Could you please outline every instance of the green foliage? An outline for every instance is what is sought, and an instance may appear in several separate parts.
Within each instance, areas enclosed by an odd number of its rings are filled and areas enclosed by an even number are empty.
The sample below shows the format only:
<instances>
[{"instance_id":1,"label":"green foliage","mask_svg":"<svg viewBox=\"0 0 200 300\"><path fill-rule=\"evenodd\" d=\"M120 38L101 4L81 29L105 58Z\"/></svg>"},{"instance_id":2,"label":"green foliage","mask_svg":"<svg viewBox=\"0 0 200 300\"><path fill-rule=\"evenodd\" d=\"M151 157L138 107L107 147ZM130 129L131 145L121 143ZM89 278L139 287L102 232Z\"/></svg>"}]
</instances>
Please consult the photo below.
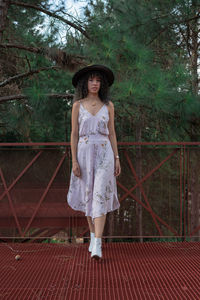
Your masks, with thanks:
<instances>
[{"instance_id":1,"label":"green foliage","mask_svg":"<svg viewBox=\"0 0 200 300\"><path fill-rule=\"evenodd\" d=\"M129 136L130 140L135 140L135 133L138 126L141 127L141 119L143 119L142 136L144 141L150 140L150 141L190 139L188 129L191 118L197 120L198 116L198 111L199 96L195 96L191 88L191 76L188 68L187 51L186 47L179 47L180 37L180 32L177 31L177 24L182 26L182 30L186 30L184 20L191 17L193 13L192 6L186 1L152 1L129 1L116 0L114 1L90 1L90 7L86 11L88 30L96 42L91 41L85 49L86 55L92 58L92 62L100 62L111 66L115 72L116 76L116 80L112 90L112 93L118 112L122 118L126 118L127 126L122 129L127 128L128 132L118 132L119 139L122 140L123 136ZM121 127L121 121L117 124L117 128ZM184 99L190 99L191 105ZM148 126L148 132L144 129Z\"/></svg>"},{"instance_id":2,"label":"green foliage","mask_svg":"<svg viewBox=\"0 0 200 300\"><path fill-rule=\"evenodd\" d=\"M69 72L50 69L50 70L37 73L33 75L17 81L17 83L21 93L27 95L28 98L24 100L7 102L6 104L0 106L4 108L0 113L0 118L1 122L5 126L0 128L0 139L3 141L12 141L14 135L16 141L64 141L69 138L68 128L66 127L70 120L66 120L67 113L71 108L70 102L63 98L46 97L47 94L65 94L67 89L69 94L73 92L71 85L71 75ZM11 5L8 12L9 24L5 33L5 42L9 41L17 45L32 47L43 47L44 49L53 48L62 48L58 41L58 22L51 17L50 24L48 30L42 30L47 19L41 12L31 8L26 8ZM16 59L13 64L12 69L5 66L6 71L3 75L5 78L29 71L51 66L56 64L45 57L46 56L11 48L10 52ZM48 10L49 6L48 1L27 1L28 3L44 7ZM10 85L10 94L17 94Z\"/></svg>"},{"instance_id":3,"label":"green foliage","mask_svg":"<svg viewBox=\"0 0 200 300\"><path fill-rule=\"evenodd\" d=\"M111 89L111 99L115 103L116 119L116 128L118 140L137 140L136 131L141 130L142 141L153 141L198 140L200 134L199 129L199 95L194 92L194 72L188 52L188 45L184 40L182 34L186 37L188 25L195 29L195 20L187 21L193 18L197 8L192 1L180 0L173 1L121 0L104 1L100 0L94 1L90 0L80 21L71 18L72 22L85 26L89 39L82 35L76 30L69 31L62 22L52 17L46 17L40 12L34 9L11 5L8 12L9 23L4 39L14 43L35 47L63 49L67 53L85 56L88 63L98 63L105 64L111 67L115 74L115 82ZM0 130L1 136L6 134L13 130L14 135L21 136L20 140L45 141L62 141L69 137L71 101L44 96L48 94L74 92L71 82L71 72L59 70L48 70L33 75L17 82L19 90L28 96L28 100L10 103L3 106L9 119L4 117L5 112L0 112L0 118L6 126ZM7 68L4 78L27 71L50 66L56 64L44 56L13 48L10 52L15 57L16 65L11 69ZM26 1L50 10L55 9L48 1ZM56 9L60 9L64 7L64 2L60 1ZM59 15L70 18L60 10ZM41 28L48 24L47 28L42 32ZM65 36L66 42L62 42L61 36Z\"/></svg>"}]
</instances>

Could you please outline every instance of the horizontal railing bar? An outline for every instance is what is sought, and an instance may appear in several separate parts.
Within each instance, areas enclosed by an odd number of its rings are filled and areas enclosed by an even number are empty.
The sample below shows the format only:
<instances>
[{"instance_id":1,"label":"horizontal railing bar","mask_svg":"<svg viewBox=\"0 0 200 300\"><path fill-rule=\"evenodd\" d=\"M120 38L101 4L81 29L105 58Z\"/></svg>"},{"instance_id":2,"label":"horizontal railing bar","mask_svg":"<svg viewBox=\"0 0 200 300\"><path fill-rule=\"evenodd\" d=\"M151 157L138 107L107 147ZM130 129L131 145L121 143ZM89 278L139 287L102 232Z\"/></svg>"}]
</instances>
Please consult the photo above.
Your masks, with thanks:
<instances>
[{"instance_id":1,"label":"horizontal railing bar","mask_svg":"<svg viewBox=\"0 0 200 300\"><path fill-rule=\"evenodd\" d=\"M114 236L108 235L110 236L102 236L102 238L120 238L118 239L125 238L160 238L173 238L171 239L178 238L191 238L192 237L187 236L153 236L119 236ZM26 236L24 237L12 236L14 237L9 236L9 237L4 236L0 236L0 239L37 239L55 239L51 236L33 237ZM57 237L57 239L67 240L72 239L87 239L91 237L87 236L89 237L73 237L69 236L67 237L63 237L61 238ZM192 236L193 239L194 238L199 238L199 236Z\"/></svg>"},{"instance_id":2,"label":"horizontal railing bar","mask_svg":"<svg viewBox=\"0 0 200 300\"><path fill-rule=\"evenodd\" d=\"M70 146L70 142L34 142L28 143L30 142L20 143L12 143L6 142L8 143L0 143L0 147L9 146ZM193 146L198 145L200 146L200 141L198 142L120 142L119 140L118 145L157 145L177 145L184 146L189 145Z\"/></svg>"},{"instance_id":3,"label":"horizontal railing bar","mask_svg":"<svg viewBox=\"0 0 200 300\"><path fill-rule=\"evenodd\" d=\"M70 142L36 142L28 143L30 142L26 142L24 143L0 143L0 146L69 146L70 144Z\"/></svg>"}]
</instances>

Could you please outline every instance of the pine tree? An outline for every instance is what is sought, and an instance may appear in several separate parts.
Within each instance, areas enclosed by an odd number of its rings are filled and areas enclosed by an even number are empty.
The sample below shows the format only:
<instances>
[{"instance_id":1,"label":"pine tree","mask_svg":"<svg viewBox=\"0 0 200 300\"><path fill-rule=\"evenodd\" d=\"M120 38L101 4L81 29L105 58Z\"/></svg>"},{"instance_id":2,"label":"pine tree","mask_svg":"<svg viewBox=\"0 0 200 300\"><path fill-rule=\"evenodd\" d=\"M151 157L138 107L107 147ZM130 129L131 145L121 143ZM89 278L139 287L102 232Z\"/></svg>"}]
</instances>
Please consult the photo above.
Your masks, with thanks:
<instances>
[{"instance_id":1,"label":"pine tree","mask_svg":"<svg viewBox=\"0 0 200 300\"><path fill-rule=\"evenodd\" d=\"M191 42L194 34L194 24L198 19L198 5L184 0L180 1L130 1L116 0L114 1L91 1L86 13L89 33L93 38L88 44L86 55L92 60L107 63L114 69L117 79L113 88L113 92L119 115L118 134L121 138L134 140L138 121L142 127L142 139L146 141L175 140L191 140L198 139L199 131L199 99L197 86L194 87L196 80L193 76L191 81L191 72L197 75L197 71L194 67L198 61L196 56L192 65L188 52L187 44ZM188 41L184 40L190 26ZM192 131L194 120L196 133Z\"/></svg>"},{"instance_id":2,"label":"pine tree","mask_svg":"<svg viewBox=\"0 0 200 300\"><path fill-rule=\"evenodd\" d=\"M0 25L1 42L0 40L1 64L0 77L1 81L0 86L0 102L1 106L0 117L0 122L1 126L0 131L1 141L10 141L12 135L12 141L62 141L69 140L69 121L67 117L71 108L72 91L71 88L71 75L68 71L75 71L83 62L83 58L73 53L65 52L65 46L58 40L59 30L59 23L65 24L66 28L73 27L82 34L86 34L82 26L70 19L70 16L63 15L64 4L61 0L58 7L53 7L57 12L52 11L52 8L48 1L29 1L19 2L3 1L6 5L0 7L0 11L4 17ZM42 31L43 23L47 22L44 16L49 16L49 28L48 32Z\"/></svg>"}]
</instances>

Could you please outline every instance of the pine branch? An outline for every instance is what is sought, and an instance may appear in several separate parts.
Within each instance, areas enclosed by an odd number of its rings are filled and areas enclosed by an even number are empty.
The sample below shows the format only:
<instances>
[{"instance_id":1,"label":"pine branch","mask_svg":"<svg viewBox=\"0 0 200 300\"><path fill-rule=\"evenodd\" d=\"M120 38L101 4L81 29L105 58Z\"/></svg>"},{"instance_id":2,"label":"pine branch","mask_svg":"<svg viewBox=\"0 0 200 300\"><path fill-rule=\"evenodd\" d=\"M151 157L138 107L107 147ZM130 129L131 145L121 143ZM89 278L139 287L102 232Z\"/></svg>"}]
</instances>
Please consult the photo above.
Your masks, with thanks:
<instances>
[{"instance_id":1,"label":"pine branch","mask_svg":"<svg viewBox=\"0 0 200 300\"><path fill-rule=\"evenodd\" d=\"M77 30L83 34L87 39L90 39L89 35L87 33L82 27L75 24L69 21L53 12L51 12L47 10L36 5L31 4L27 3L12 1L10 1L10 5L14 5L28 8L32 8L37 10L43 12L43 13L60 20L61 21Z\"/></svg>"},{"instance_id":2,"label":"pine branch","mask_svg":"<svg viewBox=\"0 0 200 300\"><path fill-rule=\"evenodd\" d=\"M29 70L31 70L31 65L29 60L26 54L25 57L25 58L27 62Z\"/></svg>"},{"instance_id":3,"label":"pine branch","mask_svg":"<svg viewBox=\"0 0 200 300\"><path fill-rule=\"evenodd\" d=\"M155 40L164 32L169 28L167 26L164 28L154 37L153 38L151 41L146 44L146 46L148 46Z\"/></svg>"},{"instance_id":4,"label":"pine branch","mask_svg":"<svg viewBox=\"0 0 200 300\"><path fill-rule=\"evenodd\" d=\"M175 25L179 26L179 30L180 30L180 26L179 25L183 23L185 23L189 24L190 21L196 20L200 18L200 12L198 12L197 15L189 19L181 20L180 20L176 22L170 22L154 37L151 41L146 44L148 46L155 40L165 31L168 29L168 26L172 26ZM150 20L154 21L157 19L152 19ZM183 38L185 38L184 35ZM140 24L143 25L145 24ZM188 51L189 53L189 48ZM188 44L187 45L188 47Z\"/></svg>"},{"instance_id":5,"label":"pine branch","mask_svg":"<svg viewBox=\"0 0 200 300\"><path fill-rule=\"evenodd\" d=\"M169 24L174 25L172 24L177 24L186 23L191 21L196 20L200 18L200 10L199 10L196 15L188 19L181 19L174 22L170 22ZM167 14L163 16L159 16L155 18L151 18L152 21L156 21L161 18L169 17L171 14L172 13L168 14Z\"/></svg>"},{"instance_id":6,"label":"pine branch","mask_svg":"<svg viewBox=\"0 0 200 300\"><path fill-rule=\"evenodd\" d=\"M42 54L43 52L43 48L30 47L22 45L12 44L0 44L0 47L3 48L15 48L24 50L34 53L38 54Z\"/></svg>"},{"instance_id":7,"label":"pine branch","mask_svg":"<svg viewBox=\"0 0 200 300\"><path fill-rule=\"evenodd\" d=\"M187 33L187 39L184 33L181 28L181 26L177 26L179 27L179 31L181 34L183 38L183 40L184 40L187 47L188 53L191 58L191 51L190 50L191 46L189 42L188 30ZM189 22L188 25L189 27Z\"/></svg>"},{"instance_id":8,"label":"pine branch","mask_svg":"<svg viewBox=\"0 0 200 300\"><path fill-rule=\"evenodd\" d=\"M19 79L21 79L32 75L36 73L40 73L42 71L50 70L54 69L58 69L60 67L54 66L50 66L52 67L44 67L36 70L32 70L28 72L22 73L9 78L0 83L0 87L4 87L5 85L10 84L10 83Z\"/></svg>"},{"instance_id":9,"label":"pine branch","mask_svg":"<svg viewBox=\"0 0 200 300\"><path fill-rule=\"evenodd\" d=\"M6 48L4 49L10 48L14 48L23 50L31 52L40 55L38 54L43 55L50 59L54 61L63 69L67 69L73 72L76 71L77 68L81 66L85 66L86 64L84 61L86 58L82 56L68 54L64 51L60 49L55 48L51 48L45 47L47 48L41 47L42 48L23 46L25 45L11 44L7 44L9 43L5 44L0 44L0 48Z\"/></svg>"},{"instance_id":10,"label":"pine branch","mask_svg":"<svg viewBox=\"0 0 200 300\"><path fill-rule=\"evenodd\" d=\"M27 99L28 97L28 96L23 94L20 94L16 95L4 96L0 97L0 104L10 101L14 100L19 101L17 100ZM65 98L71 100L73 98L73 94L44 94L45 97L56 98Z\"/></svg>"}]
</instances>

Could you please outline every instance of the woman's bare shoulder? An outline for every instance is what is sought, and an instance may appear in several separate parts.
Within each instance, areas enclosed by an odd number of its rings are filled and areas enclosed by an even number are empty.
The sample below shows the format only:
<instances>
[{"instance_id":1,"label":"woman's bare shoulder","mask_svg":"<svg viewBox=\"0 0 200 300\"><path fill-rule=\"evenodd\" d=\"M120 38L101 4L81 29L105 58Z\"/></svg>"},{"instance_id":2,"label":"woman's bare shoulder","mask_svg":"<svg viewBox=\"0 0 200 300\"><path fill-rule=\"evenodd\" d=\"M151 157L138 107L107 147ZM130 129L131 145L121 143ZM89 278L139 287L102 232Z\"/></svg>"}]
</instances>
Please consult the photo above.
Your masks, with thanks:
<instances>
[{"instance_id":1,"label":"woman's bare shoulder","mask_svg":"<svg viewBox=\"0 0 200 300\"><path fill-rule=\"evenodd\" d=\"M78 100L74 102L72 106L73 110L75 110L75 111L79 109L80 105L80 100Z\"/></svg>"},{"instance_id":2,"label":"woman's bare shoulder","mask_svg":"<svg viewBox=\"0 0 200 300\"><path fill-rule=\"evenodd\" d=\"M109 100L108 102L108 106L109 110L113 110L114 109L114 105L112 101Z\"/></svg>"}]
</instances>

